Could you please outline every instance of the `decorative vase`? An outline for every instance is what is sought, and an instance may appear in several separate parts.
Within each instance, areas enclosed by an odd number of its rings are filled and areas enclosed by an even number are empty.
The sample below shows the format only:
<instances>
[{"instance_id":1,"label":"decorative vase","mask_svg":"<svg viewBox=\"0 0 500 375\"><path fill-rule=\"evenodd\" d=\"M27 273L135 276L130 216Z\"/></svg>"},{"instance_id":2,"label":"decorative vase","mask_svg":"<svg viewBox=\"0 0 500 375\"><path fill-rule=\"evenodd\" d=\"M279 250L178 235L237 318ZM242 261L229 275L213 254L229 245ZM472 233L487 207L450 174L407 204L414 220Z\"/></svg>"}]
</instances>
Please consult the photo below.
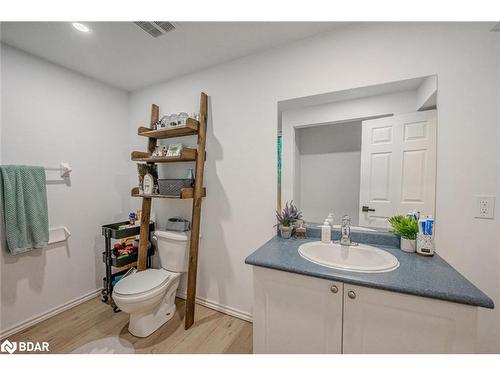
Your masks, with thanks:
<instances>
[{"instance_id":1,"label":"decorative vase","mask_svg":"<svg viewBox=\"0 0 500 375\"><path fill-rule=\"evenodd\" d=\"M416 240L414 239L406 239L408 238L401 237L400 244L400 248L401 250L409 253L416 252Z\"/></svg>"},{"instance_id":2,"label":"decorative vase","mask_svg":"<svg viewBox=\"0 0 500 375\"><path fill-rule=\"evenodd\" d=\"M285 239L289 239L291 237L292 231L292 227L290 226L281 226L280 224L280 231L281 237Z\"/></svg>"}]
</instances>

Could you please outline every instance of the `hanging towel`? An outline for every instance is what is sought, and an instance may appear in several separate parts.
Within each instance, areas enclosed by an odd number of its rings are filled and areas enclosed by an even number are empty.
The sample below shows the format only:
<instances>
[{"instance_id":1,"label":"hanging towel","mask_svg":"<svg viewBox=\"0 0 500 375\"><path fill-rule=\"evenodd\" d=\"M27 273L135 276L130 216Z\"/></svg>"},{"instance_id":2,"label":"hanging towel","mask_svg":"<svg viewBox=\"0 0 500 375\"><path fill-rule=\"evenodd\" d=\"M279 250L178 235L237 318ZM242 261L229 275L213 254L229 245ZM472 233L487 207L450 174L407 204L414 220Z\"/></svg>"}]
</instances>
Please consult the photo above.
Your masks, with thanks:
<instances>
[{"instance_id":1,"label":"hanging towel","mask_svg":"<svg viewBox=\"0 0 500 375\"><path fill-rule=\"evenodd\" d=\"M42 167L7 165L5 166L0 166L0 190L1 208L5 224L5 234L8 248L11 254L14 255L28 251L34 248L41 248L47 246L49 235L45 171Z\"/></svg>"}]
</instances>

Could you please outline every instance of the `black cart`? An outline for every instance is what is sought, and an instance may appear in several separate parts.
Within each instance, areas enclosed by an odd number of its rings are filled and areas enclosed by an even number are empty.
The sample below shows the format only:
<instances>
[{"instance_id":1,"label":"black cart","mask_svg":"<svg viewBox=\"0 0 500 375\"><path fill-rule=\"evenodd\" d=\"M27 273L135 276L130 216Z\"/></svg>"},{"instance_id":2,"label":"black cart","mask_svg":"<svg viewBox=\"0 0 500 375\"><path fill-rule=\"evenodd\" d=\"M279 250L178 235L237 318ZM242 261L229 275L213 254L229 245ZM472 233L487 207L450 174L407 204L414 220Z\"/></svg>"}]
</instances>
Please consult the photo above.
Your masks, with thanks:
<instances>
[{"instance_id":1,"label":"black cart","mask_svg":"<svg viewBox=\"0 0 500 375\"><path fill-rule=\"evenodd\" d=\"M125 238L139 235L140 231L140 226L129 227L123 229L119 229L120 226L129 224L130 223L127 221L102 225L102 234L105 238L105 250L102 254L106 269L106 275L103 279L102 302L109 304L113 309L114 313L120 311L114 302L112 298L113 285L116 278L126 273L131 267L126 267L137 261L137 253L133 254L125 259L118 259L113 256L111 241L113 239L123 239ZM151 268L152 255L154 255L154 246L149 246L147 261L147 267ZM152 221L149 226L149 232L150 234L155 231L155 226ZM118 271L113 272L113 267L117 268Z\"/></svg>"}]
</instances>

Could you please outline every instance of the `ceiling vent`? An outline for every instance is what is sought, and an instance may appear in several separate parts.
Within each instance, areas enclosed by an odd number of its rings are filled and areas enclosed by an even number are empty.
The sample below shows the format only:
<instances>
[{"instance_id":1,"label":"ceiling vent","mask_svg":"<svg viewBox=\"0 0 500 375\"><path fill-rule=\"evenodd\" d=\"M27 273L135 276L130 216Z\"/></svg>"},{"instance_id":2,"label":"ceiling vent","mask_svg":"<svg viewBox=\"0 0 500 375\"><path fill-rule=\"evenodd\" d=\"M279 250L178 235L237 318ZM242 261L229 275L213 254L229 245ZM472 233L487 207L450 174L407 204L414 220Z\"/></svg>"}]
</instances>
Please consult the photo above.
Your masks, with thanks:
<instances>
[{"instance_id":1,"label":"ceiling vent","mask_svg":"<svg viewBox=\"0 0 500 375\"><path fill-rule=\"evenodd\" d=\"M157 38L158 37L172 31L176 29L173 23L166 21L156 21L152 22L138 21L140 22L133 22L142 29L153 37Z\"/></svg>"}]
</instances>

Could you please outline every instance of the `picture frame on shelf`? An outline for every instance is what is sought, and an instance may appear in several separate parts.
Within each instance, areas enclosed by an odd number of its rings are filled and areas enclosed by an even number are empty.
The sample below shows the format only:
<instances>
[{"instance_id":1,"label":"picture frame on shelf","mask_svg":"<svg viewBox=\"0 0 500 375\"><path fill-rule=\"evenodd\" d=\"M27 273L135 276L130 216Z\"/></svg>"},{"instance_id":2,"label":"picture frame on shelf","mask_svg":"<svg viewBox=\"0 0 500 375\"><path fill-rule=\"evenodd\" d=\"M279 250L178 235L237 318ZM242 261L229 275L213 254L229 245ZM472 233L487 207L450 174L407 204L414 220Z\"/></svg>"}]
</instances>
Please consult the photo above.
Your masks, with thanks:
<instances>
[{"instance_id":1,"label":"picture frame on shelf","mask_svg":"<svg viewBox=\"0 0 500 375\"><path fill-rule=\"evenodd\" d=\"M169 145L165 156L169 157L173 157L180 156L183 146L181 143L174 143L176 144L171 144Z\"/></svg>"}]
</instances>

